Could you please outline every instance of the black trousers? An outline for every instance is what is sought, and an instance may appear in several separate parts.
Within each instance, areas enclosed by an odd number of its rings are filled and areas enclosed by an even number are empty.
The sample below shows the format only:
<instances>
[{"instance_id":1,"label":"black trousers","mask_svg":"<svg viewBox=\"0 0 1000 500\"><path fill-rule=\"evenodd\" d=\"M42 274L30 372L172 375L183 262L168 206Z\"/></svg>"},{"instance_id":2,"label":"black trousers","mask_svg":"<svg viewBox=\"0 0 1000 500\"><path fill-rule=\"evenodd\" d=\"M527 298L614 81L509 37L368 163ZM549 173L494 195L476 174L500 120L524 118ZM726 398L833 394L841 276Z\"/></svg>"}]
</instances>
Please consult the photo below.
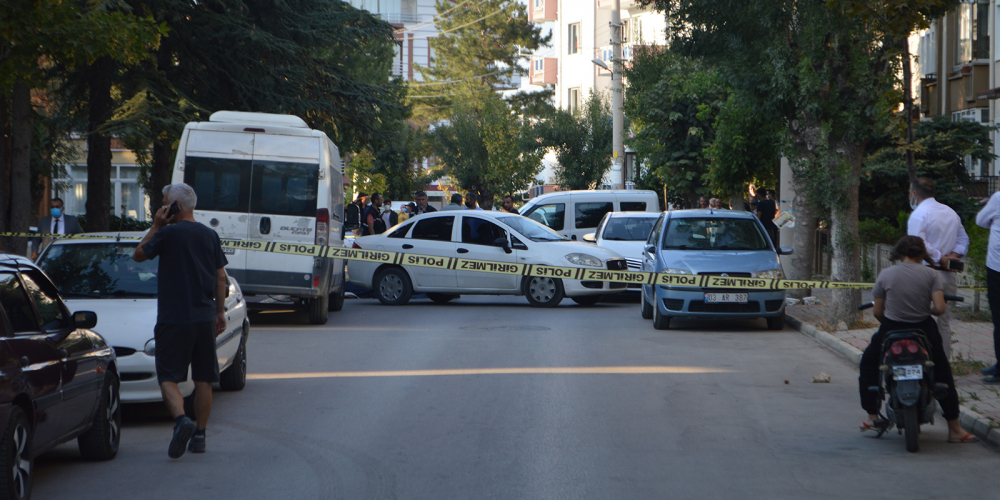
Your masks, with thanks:
<instances>
[{"instance_id":1,"label":"black trousers","mask_svg":"<svg viewBox=\"0 0 1000 500\"><path fill-rule=\"evenodd\" d=\"M890 331L918 328L923 331L931 346L931 358L934 362L934 382L947 384L949 388L946 397L939 399L945 419L950 420L959 418L960 413L958 396L955 386L951 369L943 350L942 340L935 321L931 316L918 323L905 323L884 319L879 329L873 336L869 345L864 351L860 364L859 387L862 408L869 414L878 414L882 403L877 393L869 391L869 387L879 385L881 349L886 337Z\"/></svg>"},{"instance_id":2,"label":"black trousers","mask_svg":"<svg viewBox=\"0 0 1000 500\"><path fill-rule=\"evenodd\" d=\"M996 360L1000 360L1000 272L987 268L987 286L988 300L991 311L994 328L993 332L995 355Z\"/></svg>"}]
</instances>

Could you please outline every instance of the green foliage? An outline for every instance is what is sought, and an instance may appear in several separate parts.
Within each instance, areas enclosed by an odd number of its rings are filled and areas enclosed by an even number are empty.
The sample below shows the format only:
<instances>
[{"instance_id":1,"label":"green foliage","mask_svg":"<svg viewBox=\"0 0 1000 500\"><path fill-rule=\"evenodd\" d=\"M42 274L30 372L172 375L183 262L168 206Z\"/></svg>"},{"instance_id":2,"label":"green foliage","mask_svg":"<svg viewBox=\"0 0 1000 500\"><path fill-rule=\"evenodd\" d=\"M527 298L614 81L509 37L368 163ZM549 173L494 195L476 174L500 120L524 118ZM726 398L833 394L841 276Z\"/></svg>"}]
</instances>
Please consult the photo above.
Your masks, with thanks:
<instances>
[{"instance_id":1,"label":"green foliage","mask_svg":"<svg viewBox=\"0 0 1000 500\"><path fill-rule=\"evenodd\" d=\"M370 195L375 192L384 193L387 187L386 175L375 172L375 158L372 152L366 150L362 150L354 155L351 159L346 169L346 173L350 181L350 187L351 191L347 195L348 200L354 199L354 193L363 192Z\"/></svg>"},{"instance_id":2,"label":"green foliage","mask_svg":"<svg viewBox=\"0 0 1000 500\"><path fill-rule=\"evenodd\" d=\"M895 245L899 239L906 235L906 227L905 222L900 228L884 219L861 219L859 222L859 239L861 243L866 245L875 244ZM902 215L906 216L905 211Z\"/></svg>"},{"instance_id":3,"label":"green foliage","mask_svg":"<svg viewBox=\"0 0 1000 500\"><path fill-rule=\"evenodd\" d=\"M537 133L528 120L515 115L503 100L484 102L478 109L462 107L451 116L450 125L438 127L435 131L435 154L440 158L443 169L465 192L475 192L483 209L489 209L503 195L517 192L526 189L542 169L541 161L544 150Z\"/></svg>"},{"instance_id":4,"label":"green foliage","mask_svg":"<svg viewBox=\"0 0 1000 500\"><path fill-rule=\"evenodd\" d=\"M431 140L428 133L421 129L413 127L405 123L401 123L394 140L387 141L382 147L375 152L373 171L385 177L386 186L383 192L392 200L408 200L413 198L413 193L432 180L427 178L416 164L418 159L430 155Z\"/></svg>"},{"instance_id":5,"label":"green foliage","mask_svg":"<svg viewBox=\"0 0 1000 500\"><path fill-rule=\"evenodd\" d=\"M597 187L610 166L613 144L612 116L608 100L601 95L592 92L582 108L574 113L563 110L556 111L543 130L545 145L554 149L559 164L556 170L556 183L566 189L593 189Z\"/></svg>"},{"instance_id":6,"label":"green foliage","mask_svg":"<svg viewBox=\"0 0 1000 500\"><path fill-rule=\"evenodd\" d=\"M981 205L964 191L970 181L964 163L966 155L978 160L992 161L996 156L991 153L992 142L990 136L994 128L968 121L952 121L949 117L940 116L916 123L914 127L914 148L918 175L932 179L936 186L936 200L955 209L963 219L974 218ZM904 207L908 207L909 183L904 151L891 137L884 137L869 148L870 152L865 160L859 193L860 213L863 218L881 218Z\"/></svg>"},{"instance_id":7,"label":"green foliage","mask_svg":"<svg viewBox=\"0 0 1000 500\"><path fill-rule=\"evenodd\" d=\"M710 169L705 176L714 192L730 196L736 195L743 196L750 182L757 186L776 186L780 166L781 120L768 108L753 101L751 97L737 92L732 92L718 114L714 123L715 139L707 148L707 154L711 161Z\"/></svg>"},{"instance_id":8,"label":"green foliage","mask_svg":"<svg viewBox=\"0 0 1000 500\"><path fill-rule=\"evenodd\" d=\"M984 285L986 282L986 276L987 272L986 261L988 250L989 236L990 230L976 225L974 217L969 219L964 219L964 227L970 239L969 247L965 259L968 267L967 272L972 275L977 284Z\"/></svg>"},{"instance_id":9,"label":"green foliage","mask_svg":"<svg viewBox=\"0 0 1000 500\"><path fill-rule=\"evenodd\" d=\"M141 221L131 217L121 217L114 215L110 215L110 225L111 231L147 231L152 225L152 220L145 221ZM77 216L77 220L84 232L87 232L86 214Z\"/></svg>"}]
</instances>

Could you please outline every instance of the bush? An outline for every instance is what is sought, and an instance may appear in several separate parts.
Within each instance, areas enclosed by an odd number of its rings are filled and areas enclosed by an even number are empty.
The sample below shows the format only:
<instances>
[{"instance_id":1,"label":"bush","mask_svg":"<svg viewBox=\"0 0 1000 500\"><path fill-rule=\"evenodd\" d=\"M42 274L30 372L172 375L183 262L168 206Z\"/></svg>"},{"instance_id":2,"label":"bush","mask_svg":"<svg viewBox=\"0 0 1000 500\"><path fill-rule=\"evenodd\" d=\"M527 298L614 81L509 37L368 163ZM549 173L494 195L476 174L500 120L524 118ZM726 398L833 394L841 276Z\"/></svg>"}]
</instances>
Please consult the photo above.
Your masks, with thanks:
<instances>
[{"instance_id":1,"label":"bush","mask_svg":"<svg viewBox=\"0 0 1000 500\"><path fill-rule=\"evenodd\" d=\"M968 272L975 280L977 284L982 285L986 283L986 260L989 237L990 230L976 225L975 219L968 219L964 221L964 226L969 237L970 241L968 252L965 258L968 268Z\"/></svg>"},{"instance_id":2,"label":"bush","mask_svg":"<svg viewBox=\"0 0 1000 500\"><path fill-rule=\"evenodd\" d=\"M115 215L110 215L110 229L112 232L123 231L144 231L149 229L152 225L152 221L142 221L129 217L122 218ZM88 231L86 224L86 215L79 215L77 218L82 230L87 233Z\"/></svg>"},{"instance_id":3,"label":"bush","mask_svg":"<svg viewBox=\"0 0 1000 500\"><path fill-rule=\"evenodd\" d=\"M905 226L908 215L902 211L897 219L897 224L901 218L903 223L897 227L887 220L881 219L863 219L859 221L859 239L863 245L879 244L894 245L906 234Z\"/></svg>"}]
</instances>

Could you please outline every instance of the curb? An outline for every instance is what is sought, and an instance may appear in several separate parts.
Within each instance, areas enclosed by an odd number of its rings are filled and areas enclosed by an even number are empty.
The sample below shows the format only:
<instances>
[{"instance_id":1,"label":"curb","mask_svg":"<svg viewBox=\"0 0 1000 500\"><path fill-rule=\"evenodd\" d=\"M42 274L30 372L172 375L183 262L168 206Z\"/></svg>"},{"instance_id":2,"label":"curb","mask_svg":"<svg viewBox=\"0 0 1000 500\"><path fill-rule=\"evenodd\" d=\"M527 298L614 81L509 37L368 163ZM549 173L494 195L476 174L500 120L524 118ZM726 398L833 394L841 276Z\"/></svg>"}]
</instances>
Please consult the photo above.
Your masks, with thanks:
<instances>
[{"instance_id":1,"label":"curb","mask_svg":"<svg viewBox=\"0 0 1000 500\"><path fill-rule=\"evenodd\" d=\"M797 318L786 314L786 323L790 326L804 335L813 339L818 343L828 348L855 366L859 366L862 355L862 351L828 333L821 331ZM989 446L993 451L1000 451L1000 428L993 428L989 420L963 405L960 409L960 423L965 430L977 436L981 441Z\"/></svg>"}]
</instances>

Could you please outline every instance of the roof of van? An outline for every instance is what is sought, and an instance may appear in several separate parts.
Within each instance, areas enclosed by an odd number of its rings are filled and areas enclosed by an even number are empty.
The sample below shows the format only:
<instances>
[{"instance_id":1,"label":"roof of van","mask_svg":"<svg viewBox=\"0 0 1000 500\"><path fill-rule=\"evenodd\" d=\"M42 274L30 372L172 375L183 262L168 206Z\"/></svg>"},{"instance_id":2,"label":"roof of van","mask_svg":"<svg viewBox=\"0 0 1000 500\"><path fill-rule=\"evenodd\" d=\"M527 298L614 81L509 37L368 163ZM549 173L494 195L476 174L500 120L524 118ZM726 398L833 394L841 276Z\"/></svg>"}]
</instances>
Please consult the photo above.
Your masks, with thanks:
<instances>
[{"instance_id":1,"label":"roof of van","mask_svg":"<svg viewBox=\"0 0 1000 500\"><path fill-rule=\"evenodd\" d=\"M272 125L297 128L309 128L305 121L296 116L292 115L265 113L258 113L234 111L217 111L210 116L209 121L223 123L259 124Z\"/></svg>"}]
</instances>

